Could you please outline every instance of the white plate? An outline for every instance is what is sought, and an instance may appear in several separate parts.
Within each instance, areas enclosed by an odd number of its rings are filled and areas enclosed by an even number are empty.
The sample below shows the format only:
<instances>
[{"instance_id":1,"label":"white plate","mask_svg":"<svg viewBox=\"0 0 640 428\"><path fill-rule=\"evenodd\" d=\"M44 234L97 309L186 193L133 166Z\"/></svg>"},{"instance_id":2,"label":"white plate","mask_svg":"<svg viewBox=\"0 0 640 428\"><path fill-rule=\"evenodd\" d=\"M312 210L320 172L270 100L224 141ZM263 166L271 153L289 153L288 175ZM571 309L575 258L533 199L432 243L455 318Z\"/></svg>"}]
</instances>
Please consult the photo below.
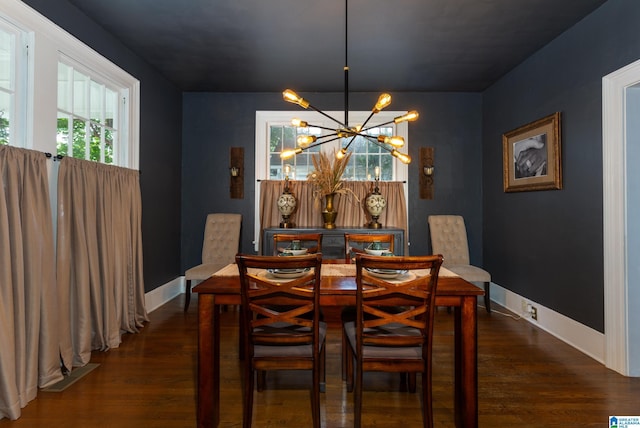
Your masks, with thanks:
<instances>
[{"instance_id":1,"label":"white plate","mask_svg":"<svg viewBox=\"0 0 640 428\"><path fill-rule=\"evenodd\" d=\"M295 256L300 255L306 255L308 250L306 248L297 250L287 248L283 250L285 251L284 252L292 253Z\"/></svg>"},{"instance_id":2,"label":"white plate","mask_svg":"<svg viewBox=\"0 0 640 428\"><path fill-rule=\"evenodd\" d=\"M364 248L365 252L371 255L381 256L384 253L386 253L390 251L388 249L372 250L374 249Z\"/></svg>"},{"instance_id":3,"label":"white plate","mask_svg":"<svg viewBox=\"0 0 640 428\"><path fill-rule=\"evenodd\" d=\"M309 268L301 268L299 269L267 269L268 273L277 278L286 279L291 279L300 277L310 270Z\"/></svg>"},{"instance_id":4,"label":"white plate","mask_svg":"<svg viewBox=\"0 0 640 428\"><path fill-rule=\"evenodd\" d=\"M367 268L366 270L372 275L384 279L393 279L398 277L407 273L407 270L399 270L377 269L371 269Z\"/></svg>"}]
</instances>

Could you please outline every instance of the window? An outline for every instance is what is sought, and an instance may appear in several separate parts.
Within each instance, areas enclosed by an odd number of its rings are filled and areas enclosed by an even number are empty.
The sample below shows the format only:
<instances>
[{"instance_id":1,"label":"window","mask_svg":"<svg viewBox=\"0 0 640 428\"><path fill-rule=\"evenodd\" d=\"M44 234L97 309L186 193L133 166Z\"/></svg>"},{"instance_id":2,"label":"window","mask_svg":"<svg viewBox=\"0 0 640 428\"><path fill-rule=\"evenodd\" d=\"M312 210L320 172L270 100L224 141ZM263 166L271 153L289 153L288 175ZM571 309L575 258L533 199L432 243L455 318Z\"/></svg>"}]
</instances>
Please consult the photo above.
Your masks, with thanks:
<instances>
[{"instance_id":1,"label":"window","mask_svg":"<svg viewBox=\"0 0 640 428\"><path fill-rule=\"evenodd\" d=\"M0 144L24 147L25 143L23 135L24 125L24 109L19 107L24 105L24 98L22 88L25 82L25 77L22 71L26 69L26 45L23 50L24 37L21 30L0 17Z\"/></svg>"},{"instance_id":2,"label":"window","mask_svg":"<svg viewBox=\"0 0 640 428\"><path fill-rule=\"evenodd\" d=\"M126 88L120 88L114 83L99 77L64 57L58 64L58 101L57 130L57 154L95 161L108 164L118 164L118 151L127 139L120 127L120 118L124 116L122 109L126 108Z\"/></svg>"},{"instance_id":3,"label":"window","mask_svg":"<svg viewBox=\"0 0 640 428\"><path fill-rule=\"evenodd\" d=\"M331 152L340 148L345 142L338 140L308 149L290 159L282 160L279 154L285 150L295 148L297 136L303 134L321 136L332 132L327 129L332 129L337 125L316 112L298 111L274 112L260 111L256 117L256 170L258 179L280 180L284 178L284 169L287 164L290 168L290 177L299 180L304 180L313 169L312 155L320 151ZM406 180L407 167L396 159L387 151L363 137L356 137L349 149L353 153L344 175L345 180L354 180L361 181L370 179L376 166L380 166L381 180ZM370 129L368 134L376 137L380 135L390 136L397 135L404 137L406 146L401 151L408 152L407 123L387 125ZM378 123L385 123L406 112L382 112L374 116ZM351 124L361 123L369 116L370 112L349 112ZM299 128L291 125L291 120L294 116L320 127ZM326 112L333 117L342 118L343 112Z\"/></svg>"},{"instance_id":4,"label":"window","mask_svg":"<svg viewBox=\"0 0 640 428\"><path fill-rule=\"evenodd\" d=\"M290 168L289 178L297 180L305 180L309 172L313 170L312 155L320 150L330 152L340 149L342 143L338 140L306 150L292 158L283 161L279 156L282 151L296 147L296 137L302 133L308 133L312 135L320 135L331 132L322 128L334 129L336 124L317 112L296 110L297 111L256 111L256 124L255 161L256 177L254 210L255 214L254 247L258 252L260 229L259 209L260 197L260 180L284 180L283 170L287 164ZM357 137L349 148L353 153L344 175L345 180L367 180L374 176L374 166L381 166L381 179L387 181L404 181L405 195L407 191L408 167L375 144L362 137ZM383 135L397 135L403 137L406 143L401 152L408 153L408 124L404 122L399 124L390 124L370 129L369 133L374 136ZM391 122L394 118L407 113L396 111L384 111L375 115L368 125ZM364 122L371 112L349 112L350 125ZM319 127L297 128L290 124L293 117L306 121ZM343 117L343 112L328 111L329 115L338 118Z\"/></svg>"}]
</instances>

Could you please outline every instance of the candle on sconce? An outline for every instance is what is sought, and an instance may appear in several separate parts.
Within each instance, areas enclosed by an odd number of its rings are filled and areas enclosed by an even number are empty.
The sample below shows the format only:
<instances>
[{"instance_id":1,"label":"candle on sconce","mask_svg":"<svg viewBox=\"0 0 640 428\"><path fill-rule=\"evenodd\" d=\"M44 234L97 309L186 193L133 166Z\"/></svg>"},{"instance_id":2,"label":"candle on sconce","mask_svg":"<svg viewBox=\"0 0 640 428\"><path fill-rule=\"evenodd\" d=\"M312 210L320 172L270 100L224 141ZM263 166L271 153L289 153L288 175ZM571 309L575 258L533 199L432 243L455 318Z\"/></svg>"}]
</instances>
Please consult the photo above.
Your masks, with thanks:
<instances>
[{"instance_id":1,"label":"candle on sconce","mask_svg":"<svg viewBox=\"0 0 640 428\"><path fill-rule=\"evenodd\" d=\"M376 166L374 169L375 178L377 181L380 177L380 170L379 166Z\"/></svg>"}]
</instances>

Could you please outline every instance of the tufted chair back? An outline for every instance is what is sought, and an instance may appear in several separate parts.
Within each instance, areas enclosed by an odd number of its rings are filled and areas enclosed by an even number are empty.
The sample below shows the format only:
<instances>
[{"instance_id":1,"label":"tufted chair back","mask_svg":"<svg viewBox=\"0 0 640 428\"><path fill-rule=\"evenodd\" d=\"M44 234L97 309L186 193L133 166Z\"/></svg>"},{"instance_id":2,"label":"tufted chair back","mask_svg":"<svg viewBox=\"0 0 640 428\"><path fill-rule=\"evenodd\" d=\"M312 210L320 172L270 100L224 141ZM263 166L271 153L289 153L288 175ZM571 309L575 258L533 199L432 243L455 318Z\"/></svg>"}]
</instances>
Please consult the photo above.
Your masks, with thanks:
<instances>
[{"instance_id":1,"label":"tufted chair back","mask_svg":"<svg viewBox=\"0 0 640 428\"><path fill-rule=\"evenodd\" d=\"M229 264L235 263L235 257L239 250L241 223L241 214L225 213L214 213L208 215L206 220L202 253L202 263L189 269L185 273L186 286L185 289L185 303L184 310L187 311L189 306L191 293L191 285L193 280L200 281L207 279L219 270Z\"/></svg>"},{"instance_id":2,"label":"tufted chair back","mask_svg":"<svg viewBox=\"0 0 640 428\"><path fill-rule=\"evenodd\" d=\"M219 213L216 213L207 215L202 252L202 264L217 264L223 267L227 265L235 262L235 257L239 249L239 245L241 221L241 214Z\"/></svg>"},{"instance_id":3,"label":"tufted chair back","mask_svg":"<svg viewBox=\"0 0 640 428\"><path fill-rule=\"evenodd\" d=\"M432 254L442 254L444 258L443 266L469 265L470 261L466 229L463 217L456 215L436 215L427 217L431 236Z\"/></svg>"}]
</instances>

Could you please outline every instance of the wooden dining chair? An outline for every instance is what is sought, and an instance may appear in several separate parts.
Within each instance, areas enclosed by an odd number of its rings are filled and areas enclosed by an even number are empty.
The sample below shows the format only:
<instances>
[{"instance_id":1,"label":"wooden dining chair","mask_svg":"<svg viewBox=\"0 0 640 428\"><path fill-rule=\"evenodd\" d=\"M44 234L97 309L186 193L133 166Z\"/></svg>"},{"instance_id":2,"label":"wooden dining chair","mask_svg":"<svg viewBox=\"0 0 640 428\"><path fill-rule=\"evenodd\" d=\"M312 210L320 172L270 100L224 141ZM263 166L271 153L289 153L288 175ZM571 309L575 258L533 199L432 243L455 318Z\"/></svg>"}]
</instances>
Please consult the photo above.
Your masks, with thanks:
<instances>
[{"instance_id":1,"label":"wooden dining chair","mask_svg":"<svg viewBox=\"0 0 640 428\"><path fill-rule=\"evenodd\" d=\"M290 247L292 241L296 240L300 241L302 248L307 249L307 254L322 253L322 245L323 233L309 233L307 234L273 234L274 251L273 255L278 255L284 248ZM286 245L285 247L281 246Z\"/></svg>"},{"instance_id":2,"label":"wooden dining chair","mask_svg":"<svg viewBox=\"0 0 640 428\"><path fill-rule=\"evenodd\" d=\"M394 234L374 233L370 234L360 233L344 233L345 243L345 263L350 264L352 263L356 254L366 254L365 247L375 242L379 242L383 247L394 253ZM341 319L343 327L348 321L355 321L355 308L351 306L343 307L341 314ZM346 380L346 360L347 356L346 352L347 346L345 333L343 328L342 337L342 379Z\"/></svg>"},{"instance_id":3,"label":"wooden dining chair","mask_svg":"<svg viewBox=\"0 0 640 428\"><path fill-rule=\"evenodd\" d=\"M356 259L356 320L347 322L344 327L347 337L347 388L354 391L354 427L360 428L362 419L363 375L364 371L375 371L422 374L422 410L424 427L433 427L432 397L432 346L435 297L439 272L443 259L441 255L404 257L382 257L357 254ZM393 272L407 270L396 277ZM405 309L398 312L399 305Z\"/></svg>"},{"instance_id":4,"label":"wooden dining chair","mask_svg":"<svg viewBox=\"0 0 640 428\"><path fill-rule=\"evenodd\" d=\"M381 233L382 234L373 233L369 234L361 233L344 233L345 241L345 263L352 263L354 255L358 253L365 254L367 253L363 249L372 243L379 242L383 248L387 249L391 252L394 252L394 235Z\"/></svg>"},{"instance_id":5,"label":"wooden dining chair","mask_svg":"<svg viewBox=\"0 0 640 428\"><path fill-rule=\"evenodd\" d=\"M243 428L251 427L253 402L255 372L262 372L270 370L311 370L312 374L311 400L313 427L320 428L320 390L325 377L325 343L327 324L320 320L319 291L322 258L321 254L285 257L269 256L254 256L238 254L236 258L240 276L243 324L244 372Z\"/></svg>"}]
</instances>

